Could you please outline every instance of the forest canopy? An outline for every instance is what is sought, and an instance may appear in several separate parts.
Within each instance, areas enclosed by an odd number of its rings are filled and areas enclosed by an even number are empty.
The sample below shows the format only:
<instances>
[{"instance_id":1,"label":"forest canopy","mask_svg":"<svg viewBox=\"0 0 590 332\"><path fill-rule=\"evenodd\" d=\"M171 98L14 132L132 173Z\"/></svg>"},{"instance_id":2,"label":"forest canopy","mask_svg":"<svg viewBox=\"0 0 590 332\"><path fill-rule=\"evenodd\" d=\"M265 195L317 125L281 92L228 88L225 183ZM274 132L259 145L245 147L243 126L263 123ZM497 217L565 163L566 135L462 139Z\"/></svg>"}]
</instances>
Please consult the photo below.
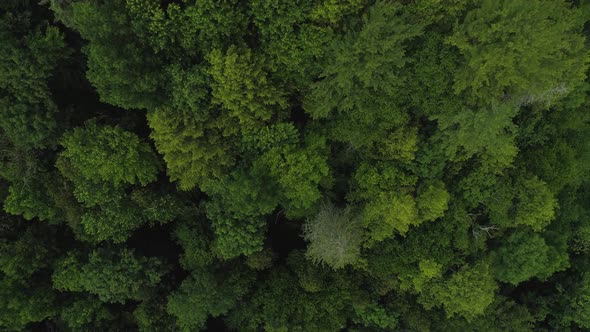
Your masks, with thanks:
<instances>
[{"instance_id":1,"label":"forest canopy","mask_svg":"<svg viewBox=\"0 0 590 332\"><path fill-rule=\"evenodd\" d=\"M42 0L0 0L0 331L590 331L590 79L590 0Z\"/></svg>"}]
</instances>

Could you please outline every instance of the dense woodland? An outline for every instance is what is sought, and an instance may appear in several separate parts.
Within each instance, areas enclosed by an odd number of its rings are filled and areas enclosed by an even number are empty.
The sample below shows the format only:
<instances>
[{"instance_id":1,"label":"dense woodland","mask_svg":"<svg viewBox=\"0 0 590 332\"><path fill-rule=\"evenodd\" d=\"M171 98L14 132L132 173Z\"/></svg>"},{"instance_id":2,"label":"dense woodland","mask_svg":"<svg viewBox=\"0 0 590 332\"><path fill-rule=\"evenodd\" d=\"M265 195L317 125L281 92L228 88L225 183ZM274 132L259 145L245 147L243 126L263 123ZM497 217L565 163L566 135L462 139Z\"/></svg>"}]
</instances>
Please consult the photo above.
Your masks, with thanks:
<instances>
[{"instance_id":1,"label":"dense woodland","mask_svg":"<svg viewBox=\"0 0 590 332\"><path fill-rule=\"evenodd\" d=\"M0 230L0 330L5 331L491 331L578 331L590 329L590 110L589 68L590 0L44 0L0 1Z\"/></svg>"}]
</instances>

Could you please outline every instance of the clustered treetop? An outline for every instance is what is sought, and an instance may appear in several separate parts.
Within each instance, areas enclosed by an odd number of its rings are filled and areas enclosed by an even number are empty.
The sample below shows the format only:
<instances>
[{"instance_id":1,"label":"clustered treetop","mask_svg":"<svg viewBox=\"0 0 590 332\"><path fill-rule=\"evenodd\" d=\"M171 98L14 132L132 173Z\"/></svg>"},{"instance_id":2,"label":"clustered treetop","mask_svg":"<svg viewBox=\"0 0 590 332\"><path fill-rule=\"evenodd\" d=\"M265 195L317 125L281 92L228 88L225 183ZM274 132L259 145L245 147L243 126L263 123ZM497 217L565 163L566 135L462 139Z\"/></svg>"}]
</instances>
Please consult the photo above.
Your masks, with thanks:
<instances>
[{"instance_id":1,"label":"clustered treetop","mask_svg":"<svg viewBox=\"0 0 590 332\"><path fill-rule=\"evenodd\" d=\"M590 86L587 77L590 61L590 2L586 0L291 0L44 0L11 0L0 2L0 248L0 330L195 331L199 330L282 331L574 331L590 329Z\"/></svg>"}]
</instances>

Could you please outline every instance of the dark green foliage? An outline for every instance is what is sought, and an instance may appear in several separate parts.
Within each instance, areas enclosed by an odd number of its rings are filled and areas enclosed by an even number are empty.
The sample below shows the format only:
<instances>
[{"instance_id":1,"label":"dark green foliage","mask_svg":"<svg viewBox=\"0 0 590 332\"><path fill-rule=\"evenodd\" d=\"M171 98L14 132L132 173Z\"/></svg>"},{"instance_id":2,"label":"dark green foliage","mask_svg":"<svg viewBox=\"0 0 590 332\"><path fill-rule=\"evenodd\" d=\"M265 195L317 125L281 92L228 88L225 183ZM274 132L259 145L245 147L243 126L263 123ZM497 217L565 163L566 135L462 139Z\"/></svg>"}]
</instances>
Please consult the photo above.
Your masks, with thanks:
<instances>
[{"instance_id":1,"label":"dark green foliage","mask_svg":"<svg viewBox=\"0 0 590 332\"><path fill-rule=\"evenodd\" d=\"M333 331L342 328L346 321L347 317L351 312L350 304L351 296L349 286L345 280L340 279L326 288L315 292L307 292L298 286L297 277L285 271L275 270L256 291L247 303L236 305L236 311L230 314L230 326L244 330L263 329L269 331L284 331L288 330L299 331Z\"/></svg>"},{"instance_id":2,"label":"dark green foliage","mask_svg":"<svg viewBox=\"0 0 590 332\"><path fill-rule=\"evenodd\" d=\"M328 118L333 120L329 127L335 140L347 142L357 149L371 144L386 137L389 130L407 122L406 115L399 109L398 102L399 88L403 86L403 78L398 73L406 63L405 52L406 44L413 38L421 34L421 24L412 24L410 16L402 12L400 4L379 2L370 11L359 32L351 32L335 40L328 49L327 63L322 70L321 80L313 85L305 103L305 110L315 119Z\"/></svg>"},{"instance_id":3,"label":"dark green foliage","mask_svg":"<svg viewBox=\"0 0 590 332\"><path fill-rule=\"evenodd\" d=\"M0 294L3 300L0 306L0 326L8 330L23 330L29 323L40 322L48 318L53 317L56 313L55 295L53 291L50 287L42 287L14 281L3 277L0 281Z\"/></svg>"},{"instance_id":4,"label":"dark green foliage","mask_svg":"<svg viewBox=\"0 0 590 332\"><path fill-rule=\"evenodd\" d=\"M155 286L161 279L164 272L164 266L157 258L135 257L133 250L123 249L119 251L110 249L97 249L89 254L87 260L82 260L74 254L70 254L64 259L58 263L52 278L55 289L78 292L85 291L97 295L102 302L118 302L123 303L128 300L141 300L149 296L150 288Z\"/></svg>"},{"instance_id":5,"label":"dark green foliage","mask_svg":"<svg viewBox=\"0 0 590 332\"><path fill-rule=\"evenodd\" d=\"M0 331L334 331L580 331L590 329L590 99L588 93L590 1L584 0L223 0L0 0L0 313Z\"/></svg>"},{"instance_id":6,"label":"dark green foliage","mask_svg":"<svg viewBox=\"0 0 590 332\"><path fill-rule=\"evenodd\" d=\"M60 317L67 325L70 329L79 329L88 328L88 326L97 326L103 322L111 320L113 318L113 314L108 310L104 303L94 296L88 296L90 297L77 299L62 309Z\"/></svg>"},{"instance_id":7,"label":"dark green foliage","mask_svg":"<svg viewBox=\"0 0 590 332\"><path fill-rule=\"evenodd\" d=\"M584 78L587 60L587 51L584 47L584 37L579 33L585 20L582 12L576 9L571 9L566 2L538 0L532 1L519 0L515 1L508 0L504 1L482 0L477 9L468 12L463 21L455 27L455 32L448 42L459 48L464 57L464 65L456 72L455 92L469 91L470 97L482 102L491 101L507 97L520 104L539 102L549 103L572 89Z\"/></svg>"},{"instance_id":8,"label":"dark green foliage","mask_svg":"<svg viewBox=\"0 0 590 332\"><path fill-rule=\"evenodd\" d=\"M496 276L498 280L511 283L515 285L536 276L541 276L545 274L545 269L549 266L548 257L548 248L543 239L539 235L526 232L518 232L509 236L503 245L496 251L491 254L495 258Z\"/></svg>"},{"instance_id":9,"label":"dark green foliage","mask_svg":"<svg viewBox=\"0 0 590 332\"><path fill-rule=\"evenodd\" d=\"M68 26L74 29L85 39L91 41L84 49L87 56L87 78L98 91L101 101L121 107L132 108L147 108L157 105L161 97L160 87L162 74L159 65L159 60L147 47L143 46L130 28L130 19L124 6L125 0L110 0L103 2L93 1L73 2L67 5L66 9L56 9L60 19Z\"/></svg>"},{"instance_id":10,"label":"dark green foliage","mask_svg":"<svg viewBox=\"0 0 590 332\"><path fill-rule=\"evenodd\" d=\"M253 280L253 273L244 269L243 267L237 267L232 269L206 270L199 269L193 270L190 276L182 282L178 290L169 295L167 307L170 314L176 317L179 327L185 331L189 331L203 327L209 315L216 317L226 313L235 306L237 301L243 297L247 292L250 285Z\"/></svg>"},{"instance_id":11,"label":"dark green foliage","mask_svg":"<svg viewBox=\"0 0 590 332\"><path fill-rule=\"evenodd\" d=\"M52 97L49 83L59 63L69 54L59 28L49 25L46 21L42 21L26 12L14 12L2 13L0 20L0 37L2 41L0 48L0 128L13 144L23 149L41 148L55 143L58 125L55 116L59 110Z\"/></svg>"}]
</instances>

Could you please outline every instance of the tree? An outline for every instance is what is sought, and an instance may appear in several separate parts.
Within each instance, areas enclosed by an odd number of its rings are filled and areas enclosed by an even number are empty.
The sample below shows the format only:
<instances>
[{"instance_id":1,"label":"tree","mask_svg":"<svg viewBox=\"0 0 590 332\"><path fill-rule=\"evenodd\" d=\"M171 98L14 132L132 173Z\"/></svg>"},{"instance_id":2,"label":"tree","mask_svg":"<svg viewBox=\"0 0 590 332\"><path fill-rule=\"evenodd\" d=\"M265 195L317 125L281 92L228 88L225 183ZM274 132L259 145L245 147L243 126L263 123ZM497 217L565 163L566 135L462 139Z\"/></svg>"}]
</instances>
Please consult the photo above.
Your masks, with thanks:
<instances>
[{"instance_id":1,"label":"tree","mask_svg":"<svg viewBox=\"0 0 590 332\"><path fill-rule=\"evenodd\" d=\"M387 131L407 123L407 116L400 110L398 99L399 89L404 83L399 73L406 63L405 53L406 43L421 33L423 27L401 10L401 6L394 3L379 2L370 8L369 15L364 19L361 31L352 31L341 38L337 38L328 49L330 55L326 57L329 61L324 66L321 80L313 85L304 102L304 110L315 119L332 118L331 130L333 139L349 143L356 148L367 146L387 135Z\"/></svg>"},{"instance_id":2,"label":"tree","mask_svg":"<svg viewBox=\"0 0 590 332\"><path fill-rule=\"evenodd\" d=\"M268 60L266 65L273 74L286 84L288 89L301 91L309 85L314 77L320 73L322 61L325 55L323 51L326 46L334 35L332 27L321 22L319 16L325 16L327 11L325 8L331 5L327 2L315 4L303 1L280 2L282 1L252 1L250 5L254 22L259 32L260 47L265 53ZM336 11L332 15L335 21L341 19ZM348 7L345 3L341 7ZM352 3L347 5L353 7Z\"/></svg>"},{"instance_id":3,"label":"tree","mask_svg":"<svg viewBox=\"0 0 590 332\"><path fill-rule=\"evenodd\" d=\"M374 242L381 241L398 233L404 235L412 225L416 225L420 223L415 199L412 195L417 178L394 163L382 161L373 163L365 162L359 165L354 175L354 181L358 189L349 194L348 199L353 202L363 203L362 216L364 226L367 230L367 240L366 245L370 246Z\"/></svg>"},{"instance_id":4,"label":"tree","mask_svg":"<svg viewBox=\"0 0 590 332\"><path fill-rule=\"evenodd\" d=\"M85 291L97 295L102 302L124 303L128 300L145 300L150 291L161 279L165 271L165 265L157 258L140 257L136 256L133 250L123 248L121 250L101 248L93 251L89 254L87 260L82 258L79 254L72 252L57 263L52 277L54 288L65 291L78 292Z\"/></svg>"},{"instance_id":5,"label":"tree","mask_svg":"<svg viewBox=\"0 0 590 332\"><path fill-rule=\"evenodd\" d=\"M205 267L214 262L214 256L210 249L211 243L208 234L202 225L190 223L183 223L178 225L174 233L176 239L184 251L180 258L180 263L183 268L190 271Z\"/></svg>"},{"instance_id":6,"label":"tree","mask_svg":"<svg viewBox=\"0 0 590 332\"><path fill-rule=\"evenodd\" d=\"M566 322L575 322L579 327L586 328L590 327L590 317L589 313L590 303L590 282L587 274L571 286L575 288L570 290L571 297L569 297L563 320Z\"/></svg>"},{"instance_id":7,"label":"tree","mask_svg":"<svg viewBox=\"0 0 590 332\"><path fill-rule=\"evenodd\" d=\"M0 327L10 330L22 330L26 328L29 323L39 322L52 317L55 313L55 295L50 287L42 287L12 280L4 277L0 279L0 294L4 300L0 304Z\"/></svg>"},{"instance_id":8,"label":"tree","mask_svg":"<svg viewBox=\"0 0 590 332\"><path fill-rule=\"evenodd\" d=\"M0 51L0 127L4 133L14 145L21 149L41 148L54 145L58 130L58 125L55 117L58 110L53 98L49 83L59 63L67 57L69 52L65 44L63 36L59 29L43 21L39 22L37 17L32 18L28 13L16 10L9 13L3 13L0 19L0 38L3 42Z\"/></svg>"},{"instance_id":9,"label":"tree","mask_svg":"<svg viewBox=\"0 0 590 332\"><path fill-rule=\"evenodd\" d=\"M291 218L310 215L316 209L322 196L321 190L331 185L330 169L327 163L329 153L326 140L323 136L312 133L300 140L299 133L291 123L278 123L270 128L266 127L257 132L250 135L246 135L243 139L244 146L253 154L259 154L258 158L254 159L252 167L254 173L261 177L271 176L278 186L277 194L280 198L279 202L283 207L287 216Z\"/></svg>"},{"instance_id":10,"label":"tree","mask_svg":"<svg viewBox=\"0 0 590 332\"><path fill-rule=\"evenodd\" d=\"M475 155L479 155L492 170L501 170L512 163L518 151L514 141L514 135L517 129L512 120L517 113L518 109L508 104L496 104L476 111L471 109L462 109L458 112L436 115L431 117L437 121L439 130L437 137L442 140L444 149L448 158L453 161L465 161Z\"/></svg>"},{"instance_id":11,"label":"tree","mask_svg":"<svg viewBox=\"0 0 590 332\"><path fill-rule=\"evenodd\" d=\"M359 262L361 245L363 239L362 224L360 218L350 208L342 209L329 205L324 205L313 219L309 219L304 226L303 231L303 236L309 243L307 250L306 255L312 262L317 263L326 264L335 269L339 269L349 265L354 265Z\"/></svg>"},{"instance_id":12,"label":"tree","mask_svg":"<svg viewBox=\"0 0 590 332\"><path fill-rule=\"evenodd\" d=\"M141 204L132 201L125 192L132 185L146 185L151 182L155 181L160 167L160 162L150 146L133 133L126 131L119 127L107 126L99 126L94 122L90 122L83 128L78 128L65 134L61 143L64 149L60 154L56 164L63 176L72 182L74 186L73 193L77 200L82 203L87 209L81 217L80 222L85 233L97 241L112 240L116 242L124 242L132 232L147 221L143 213ZM140 198L139 194L135 196L136 201ZM171 220L169 216L161 219ZM165 205L159 205L163 209Z\"/></svg>"},{"instance_id":13,"label":"tree","mask_svg":"<svg viewBox=\"0 0 590 332\"><path fill-rule=\"evenodd\" d=\"M508 282L516 285L533 277L543 274L548 264L548 247L542 237L536 234L531 234L528 232L515 232L506 239L497 250L492 253L494 260L494 273L497 279L504 282Z\"/></svg>"},{"instance_id":14,"label":"tree","mask_svg":"<svg viewBox=\"0 0 590 332\"><path fill-rule=\"evenodd\" d=\"M209 315L216 317L226 313L246 294L253 279L253 273L242 266L233 266L228 273L222 269L210 270L199 269L193 270L190 276L182 282L180 288L169 296L167 307L170 314L176 317L182 330L189 331L203 327Z\"/></svg>"},{"instance_id":15,"label":"tree","mask_svg":"<svg viewBox=\"0 0 590 332\"><path fill-rule=\"evenodd\" d=\"M237 135L239 131L238 119L232 118L218 111L210 102L208 98L210 89L208 85L210 80L202 66L194 66L188 69L175 66L170 69L172 92L170 105L164 105L149 112L147 116L151 131L150 135L155 142L155 146L163 156L167 168L167 172L171 181L179 181L179 187L183 190L189 190L202 183L204 179L219 178L227 174L236 161L235 145L239 144Z\"/></svg>"},{"instance_id":16,"label":"tree","mask_svg":"<svg viewBox=\"0 0 590 332\"><path fill-rule=\"evenodd\" d=\"M237 118L244 131L256 126L256 124L268 121L273 116L281 117L281 111L285 109L287 105L283 92L276 88L267 77L260 62L262 58L253 56L250 49L242 50L232 45L225 54L218 50L212 51L208 56L208 60L211 66L208 72L213 80L211 84L212 94L212 103L221 106L224 110L228 111L230 116Z\"/></svg>"},{"instance_id":17,"label":"tree","mask_svg":"<svg viewBox=\"0 0 590 332\"><path fill-rule=\"evenodd\" d=\"M235 0L222 3L210 0L182 3L168 3L164 6L157 0L142 1L136 0L129 0L125 2L132 24L133 31L143 43L150 46L156 54L165 58L169 61L176 61L180 58L191 57L197 55L205 55L209 50L217 48L224 48L230 45L232 40L240 40L243 32L247 27L248 21L247 13L244 5Z\"/></svg>"},{"instance_id":18,"label":"tree","mask_svg":"<svg viewBox=\"0 0 590 332\"><path fill-rule=\"evenodd\" d=\"M243 171L237 171L220 181L209 181L203 189L211 195L211 199L205 203L206 215L211 221L215 234L214 249L224 259L234 258L242 254L248 255L261 250L263 246L265 230L267 224L265 215L270 214L277 206L277 198L271 195L273 191L265 190L263 179L255 177Z\"/></svg>"},{"instance_id":19,"label":"tree","mask_svg":"<svg viewBox=\"0 0 590 332\"><path fill-rule=\"evenodd\" d=\"M472 266L465 266L455 273L448 279L433 283L432 285L418 300L428 307L436 305L441 305L444 307L447 317L451 317L457 314L462 316L469 321L483 314L485 310L493 301L497 286L490 273L489 266L484 263L479 263L478 265Z\"/></svg>"},{"instance_id":20,"label":"tree","mask_svg":"<svg viewBox=\"0 0 590 332\"><path fill-rule=\"evenodd\" d=\"M445 211L448 209L448 203L450 196L444 187L444 183L440 182L436 182L431 184L423 184L418 190L417 207L420 219L427 221L434 220L443 216Z\"/></svg>"},{"instance_id":21,"label":"tree","mask_svg":"<svg viewBox=\"0 0 590 332\"><path fill-rule=\"evenodd\" d=\"M541 231L553 220L557 206L557 202L553 195L549 190L544 182L535 176L528 175L523 171L521 175L511 184L506 180L499 182L494 191L486 200L490 211L490 217L493 222L504 227L516 227L520 225L528 226L533 230L537 232Z\"/></svg>"},{"instance_id":22,"label":"tree","mask_svg":"<svg viewBox=\"0 0 590 332\"><path fill-rule=\"evenodd\" d=\"M303 291L297 284L297 278L283 269L273 271L273 272L247 301L237 306L229 315L228 322L230 327L254 330L259 329L270 331L320 331L338 331L344 326L348 317L352 314L350 304L352 300L348 283L342 279L333 282L331 287L319 292L311 293Z\"/></svg>"},{"instance_id":23,"label":"tree","mask_svg":"<svg viewBox=\"0 0 590 332\"><path fill-rule=\"evenodd\" d=\"M165 82L161 62L149 48L144 46L133 32L130 18L122 0L111 0L103 2L89 1L65 3L65 7L55 4L51 7L63 23L79 32L82 37L89 41L88 46L84 48L87 58L87 77L99 93L101 101L117 106L134 109L140 109L151 108L158 105L163 99L163 86Z\"/></svg>"},{"instance_id":24,"label":"tree","mask_svg":"<svg viewBox=\"0 0 590 332\"><path fill-rule=\"evenodd\" d=\"M99 126L94 122L88 122L85 128L77 128L63 135L61 143L65 150L59 156L71 167L69 171L87 180L95 183L100 182L112 183L115 187L125 184L138 184L145 185L155 180L159 169L158 159L150 146L133 133L126 131L119 127L105 126ZM77 180L72 177L72 181Z\"/></svg>"},{"instance_id":25,"label":"tree","mask_svg":"<svg viewBox=\"0 0 590 332\"><path fill-rule=\"evenodd\" d=\"M0 261L1 263L0 270L5 277L9 279L24 281L30 278L38 271L48 267L54 257L56 245L51 237L51 230L42 226L32 225L20 231L18 237L15 239L0 238Z\"/></svg>"},{"instance_id":26,"label":"tree","mask_svg":"<svg viewBox=\"0 0 590 332\"><path fill-rule=\"evenodd\" d=\"M554 217L554 212L557 207L557 202L543 181L535 177L521 181L517 188L515 210L516 208L515 223L517 224L530 226L534 231L539 231L547 225Z\"/></svg>"},{"instance_id":27,"label":"tree","mask_svg":"<svg viewBox=\"0 0 590 332\"><path fill-rule=\"evenodd\" d=\"M581 30L584 23L582 12L572 8L566 2L541 0L532 1L504 1L482 0L478 7L468 12L462 22L456 24L453 35L448 42L459 48L464 58L462 67L456 72L454 89L458 93L467 92L471 100L487 102L502 99L506 96L516 103L523 104L534 102L549 103L575 88L584 78L584 73L587 66L587 57Z\"/></svg>"},{"instance_id":28,"label":"tree","mask_svg":"<svg viewBox=\"0 0 590 332\"><path fill-rule=\"evenodd\" d=\"M0 328L8 330L24 330L28 324L38 322L49 319L55 315L57 310L57 295L52 288L47 272L59 251L56 244L54 231L45 224L32 222L27 224L18 219L8 219L5 214L0 214L3 225L0 229L0 295L3 300L0 304Z\"/></svg>"},{"instance_id":29,"label":"tree","mask_svg":"<svg viewBox=\"0 0 590 332\"><path fill-rule=\"evenodd\" d=\"M100 327L100 323L105 323L110 322L113 318L113 314L108 309L103 302L102 302L96 297L91 295L86 298L82 297L73 301L61 310L60 317L67 325L70 329L81 329L99 325Z\"/></svg>"},{"instance_id":30,"label":"tree","mask_svg":"<svg viewBox=\"0 0 590 332\"><path fill-rule=\"evenodd\" d=\"M167 167L167 171L171 181L179 181L179 187L184 190L189 190L202 183L204 179L213 178L219 178L226 174L235 163L236 158L232 150L231 142L235 140L233 133L224 133L223 129L218 126L223 125L224 120L213 121L209 123L201 123L195 119L192 113L182 110L167 109L161 108L148 115L148 119L153 131L151 135L159 152L163 154ZM231 120L230 125L234 125Z\"/></svg>"}]
</instances>

